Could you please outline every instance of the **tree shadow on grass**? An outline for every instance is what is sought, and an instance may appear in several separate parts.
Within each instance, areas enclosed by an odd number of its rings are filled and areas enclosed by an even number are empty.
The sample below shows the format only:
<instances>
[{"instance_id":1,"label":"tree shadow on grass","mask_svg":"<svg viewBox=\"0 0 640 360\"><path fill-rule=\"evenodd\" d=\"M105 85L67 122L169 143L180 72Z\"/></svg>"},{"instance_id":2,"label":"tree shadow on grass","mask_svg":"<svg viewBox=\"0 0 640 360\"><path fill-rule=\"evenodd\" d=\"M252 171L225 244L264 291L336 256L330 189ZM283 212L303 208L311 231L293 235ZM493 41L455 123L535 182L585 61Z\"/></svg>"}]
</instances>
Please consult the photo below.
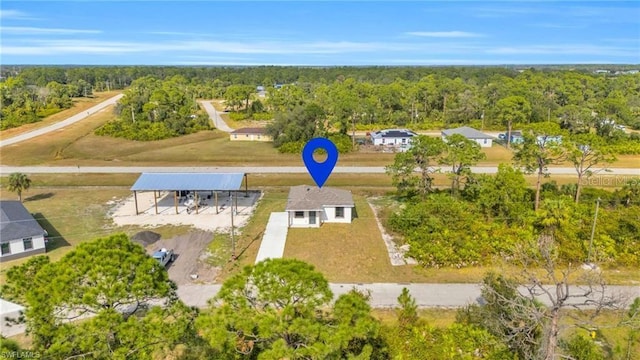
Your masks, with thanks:
<instances>
[{"instance_id":1,"label":"tree shadow on grass","mask_svg":"<svg viewBox=\"0 0 640 360\"><path fill-rule=\"evenodd\" d=\"M62 247L71 246L68 242L56 229L47 219L42 213L35 213L33 216L42 227L47 231L48 235L47 237L48 241L46 245L46 250L49 251Z\"/></svg>"},{"instance_id":2,"label":"tree shadow on grass","mask_svg":"<svg viewBox=\"0 0 640 360\"><path fill-rule=\"evenodd\" d=\"M50 192L46 193L42 193L35 195L29 197L24 199L24 202L31 201L36 201L50 198L54 196L54 193Z\"/></svg>"}]
</instances>

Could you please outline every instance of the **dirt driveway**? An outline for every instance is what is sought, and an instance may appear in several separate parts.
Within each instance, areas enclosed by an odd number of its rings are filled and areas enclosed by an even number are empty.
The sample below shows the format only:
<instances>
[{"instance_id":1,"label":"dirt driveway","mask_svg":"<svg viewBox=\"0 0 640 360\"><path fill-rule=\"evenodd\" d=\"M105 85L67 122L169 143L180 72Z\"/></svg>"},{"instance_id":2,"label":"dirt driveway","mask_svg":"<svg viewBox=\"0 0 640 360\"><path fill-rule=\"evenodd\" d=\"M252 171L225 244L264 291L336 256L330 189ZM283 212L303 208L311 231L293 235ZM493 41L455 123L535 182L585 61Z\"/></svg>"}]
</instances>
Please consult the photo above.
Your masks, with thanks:
<instances>
[{"instance_id":1,"label":"dirt driveway","mask_svg":"<svg viewBox=\"0 0 640 360\"><path fill-rule=\"evenodd\" d=\"M176 260L168 265L168 271L170 279L174 281L179 285L198 283L212 283L218 273L218 269L207 264L203 255L208 244L213 240L214 233L205 231L192 231L187 234L178 236L168 239L161 239L147 248L149 255L161 248L173 249L176 256ZM192 278L192 275L197 275L197 278Z\"/></svg>"}]
</instances>

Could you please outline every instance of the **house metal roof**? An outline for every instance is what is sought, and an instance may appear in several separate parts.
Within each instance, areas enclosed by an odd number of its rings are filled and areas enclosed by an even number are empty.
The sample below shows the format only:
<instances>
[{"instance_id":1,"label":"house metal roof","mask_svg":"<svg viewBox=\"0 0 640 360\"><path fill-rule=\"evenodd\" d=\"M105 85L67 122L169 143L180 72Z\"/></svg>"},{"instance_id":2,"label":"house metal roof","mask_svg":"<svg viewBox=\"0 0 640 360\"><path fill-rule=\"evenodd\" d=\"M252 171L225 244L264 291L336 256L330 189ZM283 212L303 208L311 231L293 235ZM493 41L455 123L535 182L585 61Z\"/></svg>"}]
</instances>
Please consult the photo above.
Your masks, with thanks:
<instances>
[{"instance_id":1,"label":"house metal roof","mask_svg":"<svg viewBox=\"0 0 640 360\"><path fill-rule=\"evenodd\" d=\"M150 191L154 190L175 191L183 190L184 191L199 191L216 190L225 191L240 190L245 173L143 173L134 184L131 188L132 191Z\"/></svg>"},{"instance_id":2,"label":"house metal roof","mask_svg":"<svg viewBox=\"0 0 640 360\"><path fill-rule=\"evenodd\" d=\"M417 135L417 134L409 130L405 129L386 129L388 130L383 130L371 133L371 137L374 138L409 138Z\"/></svg>"},{"instance_id":3,"label":"house metal roof","mask_svg":"<svg viewBox=\"0 0 640 360\"><path fill-rule=\"evenodd\" d=\"M493 137L489 135L483 133L473 128L464 126L465 127L458 127L460 128L442 130L442 134L445 136L449 136L455 134L459 134L469 139L493 139Z\"/></svg>"},{"instance_id":4,"label":"house metal roof","mask_svg":"<svg viewBox=\"0 0 640 360\"><path fill-rule=\"evenodd\" d=\"M13 240L38 236L42 236L44 234L44 230L33 217L20 201L0 201L0 243L7 243Z\"/></svg>"},{"instance_id":5,"label":"house metal roof","mask_svg":"<svg viewBox=\"0 0 640 360\"><path fill-rule=\"evenodd\" d=\"M331 206L354 207L354 203L352 195L350 191L335 188L325 187L320 188L313 186L302 185L291 187L288 197L286 211L305 211L314 210L318 211L327 206Z\"/></svg>"}]
</instances>

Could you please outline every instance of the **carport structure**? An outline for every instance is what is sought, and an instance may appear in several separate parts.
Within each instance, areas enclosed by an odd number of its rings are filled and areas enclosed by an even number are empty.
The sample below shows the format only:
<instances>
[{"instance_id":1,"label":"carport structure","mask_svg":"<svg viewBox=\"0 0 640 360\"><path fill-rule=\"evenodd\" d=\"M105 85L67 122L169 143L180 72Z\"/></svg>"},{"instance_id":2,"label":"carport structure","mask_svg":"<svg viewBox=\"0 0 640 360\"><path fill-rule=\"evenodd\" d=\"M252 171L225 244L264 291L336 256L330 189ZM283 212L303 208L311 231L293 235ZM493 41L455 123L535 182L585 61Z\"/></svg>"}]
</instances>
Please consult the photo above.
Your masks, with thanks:
<instances>
[{"instance_id":1,"label":"carport structure","mask_svg":"<svg viewBox=\"0 0 640 360\"><path fill-rule=\"evenodd\" d=\"M215 195L215 202L216 214L219 214L217 191L227 191L236 193L242 188L243 180L245 187L244 191L246 196L248 190L247 175L244 173L142 173L131 188L134 194L136 214L139 215L137 192L146 191L154 191L155 214L158 214L158 193L162 191L169 191L174 193L174 203L177 215L178 213L178 192L193 191L195 194L196 214L198 213L199 201L197 191L211 191L212 195ZM237 210L237 195L235 198L235 206Z\"/></svg>"}]
</instances>

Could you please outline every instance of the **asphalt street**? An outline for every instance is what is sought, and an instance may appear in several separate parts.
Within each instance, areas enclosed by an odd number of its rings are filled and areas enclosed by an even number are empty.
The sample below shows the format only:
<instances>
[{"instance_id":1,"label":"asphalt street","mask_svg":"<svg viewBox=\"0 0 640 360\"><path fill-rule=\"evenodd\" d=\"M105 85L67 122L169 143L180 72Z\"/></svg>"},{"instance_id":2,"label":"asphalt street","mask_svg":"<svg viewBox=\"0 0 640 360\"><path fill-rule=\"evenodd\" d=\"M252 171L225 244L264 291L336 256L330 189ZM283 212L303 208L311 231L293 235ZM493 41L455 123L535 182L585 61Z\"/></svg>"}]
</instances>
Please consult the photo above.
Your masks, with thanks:
<instances>
[{"instance_id":1,"label":"asphalt street","mask_svg":"<svg viewBox=\"0 0 640 360\"><path fill-rule=\"evenodd\" d=\"M10 166L0 165L0 174L4 175L14 172L20 172L30 174L63 173L132 173L155 172L181 173L196 172L227 173L272 173L281 174L308 173L307 169L303 166L253 166L219 167L205 166L201 167L185 166L164 167L144 166L50 166ZM385 167L347 166L337 166L332 173L361 174L385 174ZM604 175L633 176L640 176L640 168L612 168L608 171L599 173L593 176ZM571 167L555 167L549 169L549 173L555 175L576 175L575 169ZM478 166L470 168L473 173L492 174L497 173L497 167L493 166L482 167ZM449 168L438 168L443 172L447 172Z\"/></svg>"},{"instance_id":2,"label":"asphalt street","mask_svg":"<svg viewBox=\"0 0 640 360\"><path fill-rule=\"evenodd\" d=\"M105 108L114 104L125 95L119 94L100 103L82 112L72 116L64 120L48 126L25 133L8 139L0 140L0 147L11 145L19 142L43 135L50 132L58 130L82 120L100 111Z\"/></svg>"}]
</instances>

